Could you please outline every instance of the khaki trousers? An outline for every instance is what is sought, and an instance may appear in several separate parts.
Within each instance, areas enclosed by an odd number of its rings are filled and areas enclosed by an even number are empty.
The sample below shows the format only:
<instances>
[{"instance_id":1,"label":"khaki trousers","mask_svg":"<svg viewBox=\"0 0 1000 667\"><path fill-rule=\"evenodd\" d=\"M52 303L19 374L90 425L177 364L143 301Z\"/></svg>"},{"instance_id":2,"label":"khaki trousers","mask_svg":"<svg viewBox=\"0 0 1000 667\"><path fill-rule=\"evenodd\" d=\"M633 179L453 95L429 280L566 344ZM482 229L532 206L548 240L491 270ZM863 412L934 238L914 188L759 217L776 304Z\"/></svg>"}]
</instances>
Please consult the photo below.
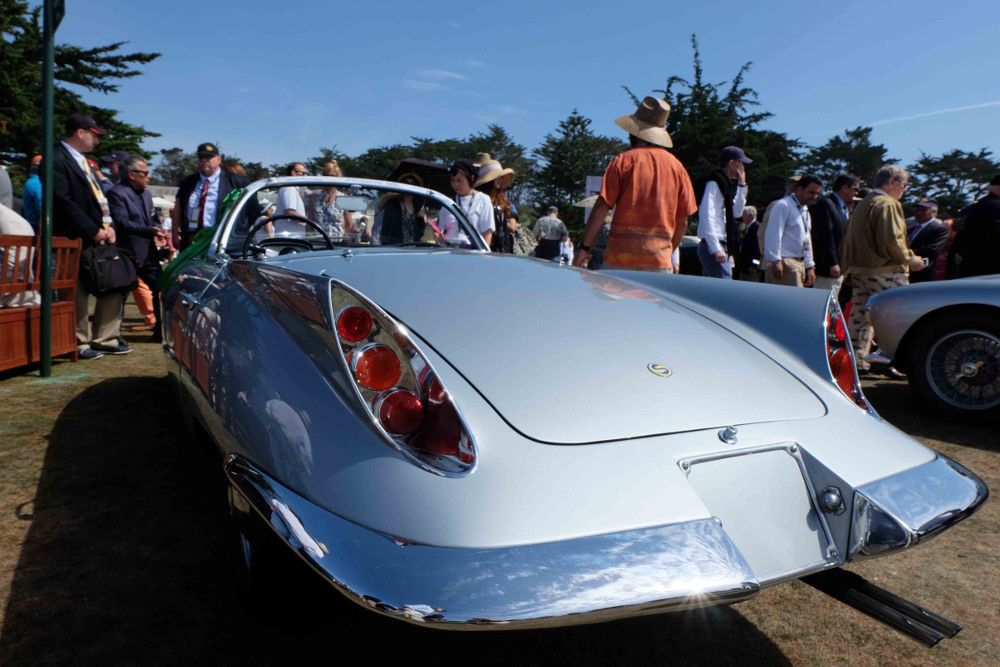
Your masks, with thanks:
<instances>
[{"instance_id":1,"label":"khaki trousers","mask_svg":"<svg viewBox=\"0 0 1000 667\"><path fill-rule=\"evenodd\" d=\"M76 291L75 305L76 317L76 334L78 351L82 351L92 346L108 348L117 346L121 323L124 294L115 293L96 298L96 303L92 320L89 316L90 295L78 279Z\"/></svg>"},{"instance_id":2,"label":"khaki trousers","mask_svg":"<svg viewBox=\"0 0 1000 667\"><path fill-rule=\"evenodd\" d=\"M843 274L840 277L836 278L817 276L813 288L816 289L821 289L833 292L834 296L838 296L844 279Z\"/></svg>"},{"instance_id":3,"label":"khaki trousers","mask_svg":"<svg viewBox=\"0 0 1000 667\"><path fill-rule=\"evenodd\" d=\"M777 284L796 287L803 287L805 279L805 268L803 260L792 258L781 258L784 265L784 271L781 279L775 278L772 272L768 269L766 275L766 282L772 284Z\"/></svg>"}]
</instances>

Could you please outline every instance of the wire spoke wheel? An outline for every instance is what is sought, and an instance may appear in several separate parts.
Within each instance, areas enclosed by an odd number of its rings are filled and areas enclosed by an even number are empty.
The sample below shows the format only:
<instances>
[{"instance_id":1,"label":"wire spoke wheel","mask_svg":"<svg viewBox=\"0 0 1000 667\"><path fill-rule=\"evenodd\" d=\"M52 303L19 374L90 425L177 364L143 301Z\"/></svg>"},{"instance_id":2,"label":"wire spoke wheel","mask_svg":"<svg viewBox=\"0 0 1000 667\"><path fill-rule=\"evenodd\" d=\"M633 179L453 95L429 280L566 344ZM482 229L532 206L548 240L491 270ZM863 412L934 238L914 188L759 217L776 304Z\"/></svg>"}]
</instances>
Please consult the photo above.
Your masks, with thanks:
<instances>
[{"instance_id":1,"label":"wire spoke wheel","mask_svg":"<svg viewBox=\"0 0 1000 667\"><path fill-rule=\"evenodd\" d=\"M924 371L929 381L930 387L941 400L957 409L987 410L1000 405L1000 338L988 332L976 330L960 330L947 333L933 343L926 358Z\"/></svg>"}]
</instances>

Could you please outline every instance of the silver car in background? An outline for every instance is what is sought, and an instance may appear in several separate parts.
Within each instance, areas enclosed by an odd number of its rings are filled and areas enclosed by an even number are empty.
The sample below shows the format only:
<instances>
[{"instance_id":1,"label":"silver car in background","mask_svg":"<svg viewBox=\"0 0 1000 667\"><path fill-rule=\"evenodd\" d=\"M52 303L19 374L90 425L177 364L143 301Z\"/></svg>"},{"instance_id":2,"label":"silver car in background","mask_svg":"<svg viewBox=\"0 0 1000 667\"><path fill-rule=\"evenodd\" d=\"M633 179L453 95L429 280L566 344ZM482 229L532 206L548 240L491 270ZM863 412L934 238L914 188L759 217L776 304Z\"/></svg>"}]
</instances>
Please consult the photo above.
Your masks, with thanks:
<instances>
[{"instance_id":1,"label":"silver car in background","mask_svg":"<svg viewBox=\"0 0 1000 667\"><path fill-rule=\"evenodd\" d=\"M955 418L985 422L1000 420L1000 274L948 281L921 283L884 292L869 299L871 316L880 350L891 358L894 366L907 374L910 384L918 395L941 412Z\"/></svg>"},{"instance_id":2,"label":"silver car in background","mask_svg":"<svg viewBox=\"0 0 1000 667\"><path fill-rule=\"evenodd\" d=\"M974 513L988 497L987 488L973 473L884 423L862 395L842 315L834 299L813 290L638 272L593 272L531 258L491 254L455 203L432 190L383 182L341 178L281 178L252 183L226 215L207 248L176 270L163 292L165 349L188 425L213 444L226 474L237 578L249 599L265 571L259 554L269 541L296 553L333 587L366 608L404 621L443 628L480 630L579 624L746 600L765 587L800 578L842 599L862 599L933 643L959 627L840 570L841 565L914 547ZM374 245L332 222L260 213L283 187L296 190L309 217L312 203L336 201L340 218L364 215L379 222L381 245Z\"/></svg>"}]
</instances>

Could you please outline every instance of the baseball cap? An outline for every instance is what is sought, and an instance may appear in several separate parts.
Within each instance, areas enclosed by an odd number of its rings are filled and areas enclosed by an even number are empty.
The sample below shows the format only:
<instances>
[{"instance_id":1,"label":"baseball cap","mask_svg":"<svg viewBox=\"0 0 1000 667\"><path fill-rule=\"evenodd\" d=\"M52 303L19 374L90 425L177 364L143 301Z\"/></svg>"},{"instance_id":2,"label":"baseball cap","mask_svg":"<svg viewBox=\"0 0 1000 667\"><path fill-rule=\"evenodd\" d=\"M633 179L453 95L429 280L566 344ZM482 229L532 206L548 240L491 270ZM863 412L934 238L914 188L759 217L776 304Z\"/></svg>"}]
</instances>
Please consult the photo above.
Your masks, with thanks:
<instances>
[{"instance_id":1,"label":"baseball cap","mask_svg":"<svg viewBox=\"0 0 1000 667\"><path fill-rule=\"evenodd\" d=\"M74 113L67 118L65 125L66 135L70 135L80 129L86 129L98 135L104 135L105 133L96 123L93 118L81 113Z\"/></svg>"},{"instance_id":2,"label":"baseball cap","mask_svg":"<svg viewBox=\"0 0 1000 667\"><path fill-rule=\"evenodd\" d=\"M197 148L197 157L214 157L220 155L219 150L215 144L211 143L202 143Z\"/></svg>"},{"instance_id":3,"label":"baseball cap","mask_svg":"<svg viewBox=\"0 0 1000 667\"><path fill-rule=\"evenodd\" d=\"M120 150L118 151L113 151L110 155L101 157L100 161L107 164L118 162L126 161L130 156L127 152Z\"/></svg>"},{"instance_id":4,"label":"baseball cap","mask_svg":"<svg viewBox=\"0 0 1000 667\"><path fill-rule=\"evenodd\" d=\"M933 197L924 197L917 202L914 206L925 207L938 207L938 201Z\"/></svg>"},{"instance_id":5,"label":"baseball cap","mask_svg":"<svg viewBox=\"0 0 1000 667\"><path fill-rule=\"evenodd\" d=\"M750 164L754 161L747 157L741 148L734 146L727 146L721 151L720 161L727 162L730 160L737 160L745 164Z\"/></svg>"}]
</instances>

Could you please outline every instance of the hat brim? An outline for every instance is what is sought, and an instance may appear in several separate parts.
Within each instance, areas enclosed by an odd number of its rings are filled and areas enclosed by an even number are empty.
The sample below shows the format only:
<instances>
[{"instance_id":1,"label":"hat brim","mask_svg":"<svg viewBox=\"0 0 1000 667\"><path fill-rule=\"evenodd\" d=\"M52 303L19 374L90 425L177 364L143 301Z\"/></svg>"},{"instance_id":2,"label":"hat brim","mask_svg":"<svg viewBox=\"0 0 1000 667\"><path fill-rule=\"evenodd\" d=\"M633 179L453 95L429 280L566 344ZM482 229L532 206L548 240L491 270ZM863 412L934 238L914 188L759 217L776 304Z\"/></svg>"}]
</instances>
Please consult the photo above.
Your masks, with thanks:
<instances>
[{"instance_id":1,"label":"hat brim","mask_svg":"<svg viewBox=\"0 0 1000 667\"><path fill-rule=\"evenodd\" d=\"M630 134L644 141L666 148L673 148L672 140L669 134L664 128L649 124L634 117L634 115L627 115L614 120L615 124Z\"/></svg>"},{"instance_id":2,"label":"hat brim","mask_svg":"<svg viewBox=\"0 0 1000 667\"><path fill-rule=\"evenodd\" d=\"M491 171L478 178L473 185L473 187L478 187L483 184L491 182L501 177L504 179L501 183L501 188L506 189L513 183L515 172L512 168L503 168L505 169Z\"/></svg>"}]
</instances>

